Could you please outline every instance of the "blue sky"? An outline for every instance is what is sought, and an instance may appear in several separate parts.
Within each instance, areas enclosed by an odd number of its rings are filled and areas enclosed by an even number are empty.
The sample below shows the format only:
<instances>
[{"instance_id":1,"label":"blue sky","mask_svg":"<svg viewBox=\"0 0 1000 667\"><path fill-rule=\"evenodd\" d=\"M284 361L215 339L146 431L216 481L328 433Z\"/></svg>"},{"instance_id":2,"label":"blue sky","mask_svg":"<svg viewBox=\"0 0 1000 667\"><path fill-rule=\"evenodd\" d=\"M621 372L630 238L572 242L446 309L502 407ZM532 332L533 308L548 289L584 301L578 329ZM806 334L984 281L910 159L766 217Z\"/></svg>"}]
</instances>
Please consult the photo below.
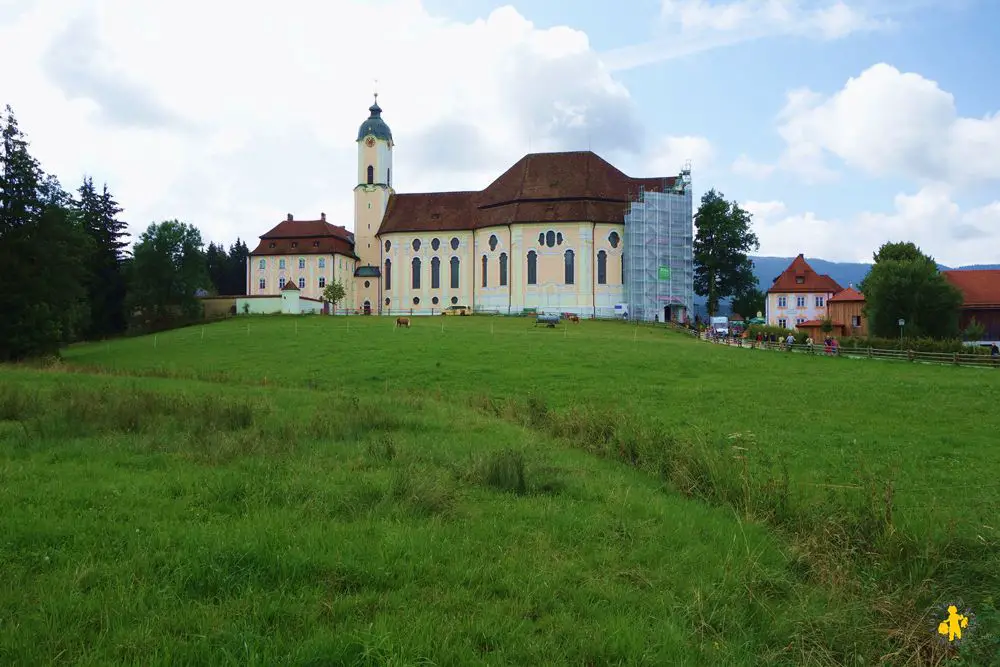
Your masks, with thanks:
<instances>
[{"instance_id":1,"label":"blue sky","mask_svg":"<svg viewBox=\"0 0 1000 667\"><path fill-rule=\"evenodd\" d=\"M396 140L395 182L401 192L482 188L527 151L593 149L633 176L671 175L690 157L697 195L713 186L752 212L762 254L862 261L884 240L912 239L946 265L1000 261L1000 118L1000 89L994 84L1000 63L994 37L1000 4L983 0L643 0L632 1L345 0L326 6L305 0L287 0L280 13L264 3L246 2L241 12L190 0L140 7L127 0L29 0L0 7L0 57L23 62L0 94L6 94L44 167L71 185L87 172L116 191L135 231L156 220L179 216L200 226L210 240L253 239L290 211L312 218L320 211L351 227L356 128L367 114L374 78L379 80L380 100Z\"/></svg>"}]
</instances>

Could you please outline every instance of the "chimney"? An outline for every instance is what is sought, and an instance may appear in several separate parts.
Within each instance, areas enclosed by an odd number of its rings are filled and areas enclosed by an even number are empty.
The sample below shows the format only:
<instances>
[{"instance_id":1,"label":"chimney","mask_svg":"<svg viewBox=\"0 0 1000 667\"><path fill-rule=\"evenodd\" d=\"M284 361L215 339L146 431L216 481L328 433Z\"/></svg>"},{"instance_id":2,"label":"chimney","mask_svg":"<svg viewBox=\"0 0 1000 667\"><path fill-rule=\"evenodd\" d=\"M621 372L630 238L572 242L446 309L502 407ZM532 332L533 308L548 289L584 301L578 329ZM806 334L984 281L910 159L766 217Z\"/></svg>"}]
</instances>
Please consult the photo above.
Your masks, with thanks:
<instances>
[{"instance_id":1,"label":"chimney","mask_svg":"<svg viewBox=\"0 0 1000 667\"><path fill-rule=\"evenodd\" d=\"M293 215L290 213L288 213L287 216L287 221L292 221L293 219Z\"/></svg>"},{"instance_id":2,"label":"chimney","mask_svg":"<svg viewBox=\"0 0 1000 667\"><path fill-rule=\"evenodd\" d=\"M325 222L326 220L326 216L325 212L321 212L321 220Z\"/></svg>"}]
</instances>

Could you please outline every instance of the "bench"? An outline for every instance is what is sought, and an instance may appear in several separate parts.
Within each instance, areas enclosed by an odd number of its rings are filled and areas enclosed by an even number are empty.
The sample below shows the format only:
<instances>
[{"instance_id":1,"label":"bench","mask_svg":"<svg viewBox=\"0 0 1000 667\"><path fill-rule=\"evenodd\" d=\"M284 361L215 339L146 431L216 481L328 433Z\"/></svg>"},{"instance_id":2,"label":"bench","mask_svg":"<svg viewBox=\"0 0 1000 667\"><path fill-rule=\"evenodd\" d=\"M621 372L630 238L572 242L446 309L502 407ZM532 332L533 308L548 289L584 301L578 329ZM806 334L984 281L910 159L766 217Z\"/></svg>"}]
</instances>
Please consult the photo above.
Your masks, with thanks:
<instances>
[{"instance_id":1,"label":"bench","mask_svg":"<svg viewBox=\"0 0 1000 667\"><path fill-rule=\"evenodd\" d=\"M559 323L560 319L560 315L556 314L552 315L540 314L536 316L535 325L543 324L548 327L553 328Z\"/></svg>"}]
</instances>

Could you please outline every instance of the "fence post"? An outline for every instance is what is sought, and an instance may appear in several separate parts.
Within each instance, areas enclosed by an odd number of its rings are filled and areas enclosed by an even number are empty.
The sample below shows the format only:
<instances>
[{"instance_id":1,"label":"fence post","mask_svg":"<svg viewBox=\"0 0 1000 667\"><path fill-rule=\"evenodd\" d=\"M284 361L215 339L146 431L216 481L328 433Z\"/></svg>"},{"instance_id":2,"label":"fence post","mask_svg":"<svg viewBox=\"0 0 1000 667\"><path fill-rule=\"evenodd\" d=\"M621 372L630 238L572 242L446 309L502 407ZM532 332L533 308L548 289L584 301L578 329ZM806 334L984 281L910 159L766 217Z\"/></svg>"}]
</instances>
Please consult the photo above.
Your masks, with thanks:
<instances>
[{"instance_id":1,"label":"fence post","mask_svg":"<svg viewBox=\"0 0 1000 667\"><path fill-rule=\"evenodd\" d=\"M955 352L954 355L954 364L957 365L959 364L959 356L958 352Z\"/></svg>"},{"instance_id":2,"label":"fence post","mask_svg":"<svg viewBox=\"0 0 1000 667\"><path fill-rule=\"evenodd\" d=\"M907 352L909 361L914 361L914 355L913 351L908 349Z\"/></svg>"},{"instance_id":3,"label":"fence post","mask_svg":"<svg viewBox=\"0 0 1000 667\"><path fill-rule=\"evenodd\" d=\"M873 357L873 353L872 348L873 347L869 346L867 355L869 359Z\"/></svg>"}]
</instances>

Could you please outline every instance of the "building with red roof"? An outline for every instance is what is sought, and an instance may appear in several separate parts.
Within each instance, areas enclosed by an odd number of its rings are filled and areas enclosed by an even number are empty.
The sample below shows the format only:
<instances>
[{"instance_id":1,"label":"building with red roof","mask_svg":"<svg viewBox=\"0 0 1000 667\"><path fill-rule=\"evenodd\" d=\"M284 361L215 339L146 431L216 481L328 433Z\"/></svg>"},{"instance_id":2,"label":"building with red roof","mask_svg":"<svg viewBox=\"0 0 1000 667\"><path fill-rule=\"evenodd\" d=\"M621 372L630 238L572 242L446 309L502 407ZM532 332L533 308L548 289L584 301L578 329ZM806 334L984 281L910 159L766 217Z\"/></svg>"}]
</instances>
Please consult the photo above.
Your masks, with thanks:
<instances>
[{"instance_id":1,"label":"building with red roof","mask_svg":"<svg viewBox=\"0 0 1000 667\"><path fill-rule=\"evenodd\" d=\"M945 278L962 292L963 303L960 315L960 329L965 330L974 320L986 328L983 341L1000 341L1000 270L969 269L942 271Z\"/></svg>"},{"instance_id":2,"label":"building with red roof","mask_svg":"<svg viewBox=\"0 0 1000 667\"><path fill-rule=\"evenodd\" d=\"M844 289L828 275L815 272L805 259L803 254L799 254L791 263L773 282L767 291L766 308L766 317L768 325L791 329L811 321L824 319L828 314L827 301Z\"/></svg>"}]
</instances>

